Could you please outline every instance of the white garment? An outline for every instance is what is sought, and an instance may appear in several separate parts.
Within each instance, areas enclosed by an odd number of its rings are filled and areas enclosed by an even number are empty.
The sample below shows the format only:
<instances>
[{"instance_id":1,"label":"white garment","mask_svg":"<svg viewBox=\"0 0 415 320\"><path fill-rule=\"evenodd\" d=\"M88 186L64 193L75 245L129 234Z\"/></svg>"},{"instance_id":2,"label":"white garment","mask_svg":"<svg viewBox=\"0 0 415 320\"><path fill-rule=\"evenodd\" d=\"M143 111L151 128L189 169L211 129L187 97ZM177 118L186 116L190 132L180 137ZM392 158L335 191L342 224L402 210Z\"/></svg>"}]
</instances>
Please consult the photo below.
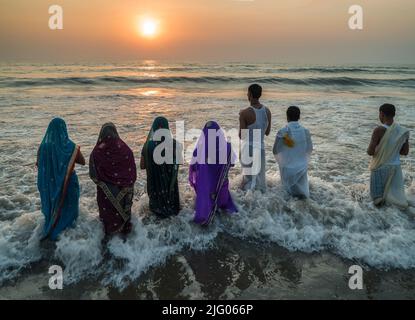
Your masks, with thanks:
<instances>
[{"instance_id":1,"label":"white garment","mask_svg":"<svg viewBox=\"0 0 415 320\"><path fill-rule=\"evenodd\" d=\"M388 127L377 148L370 164L371 176L370 190L371 196L375 204L380 204L384 202L395 205L403 209L408 208L409 204L405 194L404 183L401 166L391 164L396 158L396 154L400 155L400 151L405 142L409 139L409 130L400 126L396 123L394 123Z\"/></svg>"},{"instance_id":2,"label":"white garment","mask_svg":"<svg viewBox=\"0 0 415 320\"><path fill-rule=\"evenodd\" d=\"M307 175L309 160L313 147L309 131L300 125L296 120L292 122L289 122L287 126L279 131L275 140L273 151L279 166L282 183L287 192L294 196L305 197L309 198L309 190L308 175ZM284 142L284 136L287 135L294 141L294 146L292 147L287 146Z\"/></svg>"},{"instance_id":3,"label":"white garment","mask_svg":"<svg viewBox=\"0 0 415 320\"><path fill-rule=\"evenodd\" d=\"M255 108L251 106L251 108L255 113L256 118L255 122L248 126L248 141L242 141L242 149L241 147L242 156L247 155L252 157L252 163L245 163L241 160L243 173L243 188L246 190L258 189L264 192L266 191L265 164L266 164L264 141L265 132L269 122L266 107L261 104L261 108Z\"/></svg>"},{"instance_id":4,"label":"white garment","mask_svg":"<svg viewBox=\"0 0 415 320\"><path fill-rule=\"evenodd\" d=\"M398 150L392 155L391 160L385 165L399 165L401 164L400 157L400 150ZM384 124L383 124L384 125L381 125L387 129L391 126Z\"/></svg>"}]
</instances>

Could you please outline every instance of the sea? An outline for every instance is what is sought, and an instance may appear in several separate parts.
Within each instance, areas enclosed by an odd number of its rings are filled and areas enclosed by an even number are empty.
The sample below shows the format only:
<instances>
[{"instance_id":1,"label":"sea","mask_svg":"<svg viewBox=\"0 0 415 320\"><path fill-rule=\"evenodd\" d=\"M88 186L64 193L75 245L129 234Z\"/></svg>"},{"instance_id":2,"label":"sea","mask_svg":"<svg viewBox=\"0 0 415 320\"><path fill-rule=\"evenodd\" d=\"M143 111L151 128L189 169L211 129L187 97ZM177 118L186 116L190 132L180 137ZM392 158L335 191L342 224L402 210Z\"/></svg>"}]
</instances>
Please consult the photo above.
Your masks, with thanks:
<instances>
[{"instance_id":1,"label":"sea","mask_svg":"<svg viewBox=\"0 0 415 320\"><path fill-rule=\"evenodd\" d=\"M415 154L413 140L415 125L415 65L296 65L277 63L177 63L147 60L129 62L60 64L0 63L0 299L354 299L415 299L415 210L402 211L394 207L375 208L371 202L369 192L369 157L366 152L373 129L379 124L378 109L382 103L393 103L397 109L396 121L411 130L410 153L401 159L408 198L415 204ZM43 219L37 187L36 151L51 119L61 117L66 121L71 139L80 146L87 160L96 142L102 124L111 121L115 123L122 139L133 149L138 167L141 150L154 118L161 115L167 117L174 133L176 121L183 122L186 130L201 129L208 120L217 120L224 130L238 129L240 110L249 106L246 89L254 82L263 86L262 102L272 112L272 130L266 141L266 172L268 188L266 193L240 191L241 169L239 163L230 171L230 190L239 210L238 214L231 216L219 214L207 229L193 223L194 193L188 183L188 163L181 166L179 174L180 197L183 209L177 217L160 221L149 212L145 172L139 170L132 212L133 231L126 239L114 236L105 244L96 201L96 187L89 177L87 166L76 166L81 188L80 214L75 227L64 231L57 242L40 242ZM311 199L301 200L290 198L282 188L278 168L272 152L276 132L286 125L286 108L292 104L301 108L301 123L311 131L314 148L309 169ZM61 266L63 273L63 290L52 290L50 286L50 266ZM362 267L362 289L350 289L351 266ZM188 139L184 147L191 149L197 140Z\"/></svg>"}]
</instances>

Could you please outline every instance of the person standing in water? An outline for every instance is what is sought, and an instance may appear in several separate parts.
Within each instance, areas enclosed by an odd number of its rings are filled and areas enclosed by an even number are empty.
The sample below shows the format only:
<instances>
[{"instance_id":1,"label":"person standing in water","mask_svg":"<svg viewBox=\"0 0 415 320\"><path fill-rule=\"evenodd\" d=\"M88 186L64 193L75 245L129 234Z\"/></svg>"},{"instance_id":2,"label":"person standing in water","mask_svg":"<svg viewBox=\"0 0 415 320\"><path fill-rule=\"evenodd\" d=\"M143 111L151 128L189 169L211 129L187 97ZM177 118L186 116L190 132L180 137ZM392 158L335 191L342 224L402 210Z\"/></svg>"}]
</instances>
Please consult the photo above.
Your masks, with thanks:
<instances>
[{"instance_id":1,"label":"person standing in water","mask_svg":"<svg viewBox=\"0 0 415 320\"><path fill-rule=\"evenodd\" d=\"M182 146L174 139L169 127L169 121L164 117L157 117L153 122L142 150L140 164L141 170L146 170L147 178L147 193L149 197L149 205L150 211L160 218L167 218L173 216L178 215L181 209L178 182L179 165L183 163L181 158L182 150ZM159 155L156 149L163 147L165 148ZM158 159L159 156L165 159Z\"/></svg>"},{"instance_id":2,"label":"person standing in water","mask_svg":"<svg viewBox=\"0 0 415 320\"><path fill-rule=\"evenodd\" d=\"M205 125L193 153L192 160L189 169L189 183L196 193L195 206L195 215L194 219L195 223L205 226L210 224L218 210L231 214L235 213L238 211L229 191L229 183L228 174L230 169L234 164L236 156L233 152L231 145L227 140L223 131L217 122L213 121L208 121Z\"/></svg>"},{"instance_id":3,"label":"person standing in water","mask_svg":"<svg viewBox=\"0 0 415 320\"><path fill-rule=\"evenodd\" d=\"M248 99L250 103L249 107L241 111L239 121L240 122L239 135L242 141L241 152L241 160L243 175L241 189L248 190L258 189L265 193L266 189L265 168L266 163L265 158L265 151L264 136L270 135L271 125L271 113L268 108L261 104L259 100L262 94L262 87L257 84L253 84L248 89Z\"/></svg>"},{"instance_id":4,"label":"person standing in water","mask_svg":"<svg viewBox=\"0 0 415 320\"><path fill-rule=\"evenodd\" d=\"M38 151L36 164L38 171L37 184L41 200L41 210L45 218L45 222L42 236L42 240L47 239L56 240L61 232L67 228L74 226L76 220L79 214L79 205L80 191L78 179L75 170L75 164L85 165L85 160L80 150L80 147L73 142L69 138L65 121L60 118L55 118L50 122L44 137Z\"/></svg>"},{"instance_id":5,"label":"person standing in water","mask_svg":"<svg viewBox=\"0 0 415 320\"><path fill-rule=\"evenodd\" d=\"M103 224L105 233L107 236L118 233L126 235L132 230L131 217L131 208L133 203L134 185L137 176L136 171L136 166L133 153L129 146L121 139L117 131L116 126L112 123L106 123L102 127L96 144L90 156L89 167L89 173L90 177L97 187L97 200L99 211L99 217Z\"/></svg>"},{"instance_id":6,"label":"person standing in water","mask_svg":"<svg viewBox=\"0 0 415 320\"><path fill-rule=\"evenodd\" d=\"M310 132L299 123L300 115L300 109L295 106L291 106L286 110L288 125L278 131L273 148L273 152L278 163L282 184L285 190L292 196L300 198L309 198L308 165L310 156L313 149Z\"/></svg>"},{"instance_id":7,"label":"person standing in water","mask_svg":"<svg viewBox=\"0 0 415 320\"><path fill-rule=\"evenodd\" d=\"M394 105L390 104L383 104L379 109L379 118L382 125L374 129L367 153L373 157L370 164L371 175L370 182L370 192L372 200L376 206L380 206L384 204L392 204L404 209L408 208L409 204L405 194L403 177L400 160L400 155L408 155L409 151L409 130L401 126L394 121L396 110Z\"/></svg>"}]
</instances>

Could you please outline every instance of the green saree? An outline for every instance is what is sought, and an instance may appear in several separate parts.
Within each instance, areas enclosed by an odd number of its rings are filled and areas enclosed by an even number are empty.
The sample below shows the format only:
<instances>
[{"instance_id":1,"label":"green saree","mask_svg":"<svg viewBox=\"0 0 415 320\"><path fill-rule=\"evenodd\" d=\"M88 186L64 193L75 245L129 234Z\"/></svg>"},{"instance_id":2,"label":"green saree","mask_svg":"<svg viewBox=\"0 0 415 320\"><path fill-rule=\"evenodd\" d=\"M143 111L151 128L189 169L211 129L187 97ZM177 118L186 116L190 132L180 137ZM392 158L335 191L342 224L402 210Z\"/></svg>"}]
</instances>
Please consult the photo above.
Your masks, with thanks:
<instances>
[{"instance_id":1,"label":"green saree","mask_svg":"<svg viewBox=\"0 0 415 320\"><path fill-rule=\"evenodd\" d=\"M145 143L143 147L142 154L144 158L147 176L147 193L149 197L149 206L151 211L161 218L166 218L178 214L180 210L180 202L177 175L178 177L178 163L176 157L177 142L171 137L173 149L172 151L173 159L172 163L164 163L158 164L154 156L156 147L165 141L165 139L158 141L153 140L154 134L157 130L162 129L169 130L169 125L167 119L163 117L157 117L154 121ZM164 150L161 155L165 156Z\"/></svg>"}]
</instances>

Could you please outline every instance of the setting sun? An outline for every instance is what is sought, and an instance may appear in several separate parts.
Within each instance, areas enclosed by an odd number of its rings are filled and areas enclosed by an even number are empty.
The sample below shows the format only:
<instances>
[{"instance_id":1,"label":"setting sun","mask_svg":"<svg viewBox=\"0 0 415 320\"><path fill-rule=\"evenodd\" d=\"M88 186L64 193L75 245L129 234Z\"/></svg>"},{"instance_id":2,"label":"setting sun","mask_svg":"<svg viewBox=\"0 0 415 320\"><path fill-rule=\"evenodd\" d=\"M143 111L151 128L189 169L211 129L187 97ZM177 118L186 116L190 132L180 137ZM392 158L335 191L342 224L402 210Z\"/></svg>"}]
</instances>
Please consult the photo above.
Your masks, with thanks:
<instances>
[{"instance_id":1,"label":"setting sun","mask_svg":"<svg viewBox=\"0 0 415 320\"><path fill-rule=\"evenodd\" d=\"M151 38L155 37L158 33L159 29L159 22L153 18L151 18L147 17L147 18L140 19L139 24L139 31L142 36L147 38Z\"/></svg>"}]
</instances>

